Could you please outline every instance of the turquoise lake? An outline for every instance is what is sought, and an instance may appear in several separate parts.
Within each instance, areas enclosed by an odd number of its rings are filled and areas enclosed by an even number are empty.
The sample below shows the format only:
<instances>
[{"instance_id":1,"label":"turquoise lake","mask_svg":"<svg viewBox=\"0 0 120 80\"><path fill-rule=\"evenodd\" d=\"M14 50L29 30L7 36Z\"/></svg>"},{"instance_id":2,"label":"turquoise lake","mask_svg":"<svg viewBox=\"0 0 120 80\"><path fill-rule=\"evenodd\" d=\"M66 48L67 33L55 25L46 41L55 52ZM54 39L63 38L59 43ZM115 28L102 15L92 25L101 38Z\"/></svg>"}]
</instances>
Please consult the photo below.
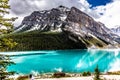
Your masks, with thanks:
<instances>
[{"instance_id":1,"label":"turquoise lake","mask_svg":"<svg viewBox=\"0 0 120 80\"><path fill-rule=\"evenodd\" d=\"M116 49L111 50L107 49L109 50L67 50L49 51L37 51L19 52L8 52L4 54L15 55L16 53L16 56L12 56L11 58L16 64L17 65L12 65L8 67L8 71L16 71L17 73L28 74L32 72L46 73L51 72L61 71L66 72L72 72L76 73L80 72L89 71L94 72L94 68L98 65L101 72L114 71L120 71L120 50Z\"/></svg>"}]
</instances>

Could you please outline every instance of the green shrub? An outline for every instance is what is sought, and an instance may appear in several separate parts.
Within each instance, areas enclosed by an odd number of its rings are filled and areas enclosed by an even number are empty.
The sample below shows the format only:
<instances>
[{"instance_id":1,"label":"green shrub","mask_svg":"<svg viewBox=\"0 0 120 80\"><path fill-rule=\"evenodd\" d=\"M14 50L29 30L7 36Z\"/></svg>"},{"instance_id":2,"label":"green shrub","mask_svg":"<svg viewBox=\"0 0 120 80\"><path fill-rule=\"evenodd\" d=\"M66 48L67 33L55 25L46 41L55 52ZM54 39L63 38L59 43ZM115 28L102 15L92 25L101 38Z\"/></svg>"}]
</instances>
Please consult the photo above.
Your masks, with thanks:
<instances>
[{"instance_id":1,"label":"green shrub","mask_svg":"<svg viewBox=\"0 0 120 80\"><path fill-rule=\"evenodd\" d=\"M66 74L63 72L57 72L53 74L53 77L57 78L64 77L65 77Z\"/></svg>"},{"instance_id":2,"label":"green shrub","mask_svg":"<svg viewBox=\"0 0 120 80\"><path fill-rule=\"evenodd\" d=\"M88 71L87 74L89 76L91 76L91 72Z\"/></svg>"},{"instance_id":3,"label":"green shrub","mask_svg":"<svg viewBox=\"0 0 120 80\"><path fill-rule=\"evenodd\" d=\"M91 76L91 74L88 70L88 72L84 72L83 71L82 76Z\"/></svg>"},{"instance_id":4,"label":"green shrub","mask_svg":"<svg viewBox=\"0 0 120 80\"><path fill-rule=\"evenodd\" d=\"M87 72L83 72L82 75L83 76L87 76Z\"/></svg>"}]
</instances>

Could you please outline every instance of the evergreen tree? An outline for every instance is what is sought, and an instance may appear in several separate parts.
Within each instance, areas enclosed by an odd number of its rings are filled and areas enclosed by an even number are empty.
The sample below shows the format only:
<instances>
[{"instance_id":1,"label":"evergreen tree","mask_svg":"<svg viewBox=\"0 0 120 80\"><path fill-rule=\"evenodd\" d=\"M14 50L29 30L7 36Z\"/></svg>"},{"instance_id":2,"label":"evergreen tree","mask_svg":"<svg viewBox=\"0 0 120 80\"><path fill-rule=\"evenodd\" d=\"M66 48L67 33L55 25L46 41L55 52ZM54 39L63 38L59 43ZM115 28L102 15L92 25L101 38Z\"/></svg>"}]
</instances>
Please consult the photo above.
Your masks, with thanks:
<instances>
[{"instance_id":1,"label":"evergreen tree","mask_svg":"<svg viewBox=\"0 0 120 80\"><path fill-rule=\"evenodd\" d=\"M95 75L94 80L101 80L100 77L100 72L98 66L98 64L95 69Z\"/></svg>"},{"instance_id":2,"label":"evergreen tree","mask_svg":"<svg viewBox=\"0 0 120 80\"><path fill-rule=\"evenodd\" d=\"M8 34L13 31L13 26L12 22L16 19L14 18L5 18L5 15L8 14L9 14L9 12L10 6L8 4L9 0L0 0L0 51L4 51L10 48L13 48L16 44L17 43L12 40L14 39L8 38L10 39L6 38L2 38L2 36L5 36L3 35ZM7 72L6 70L7 66L13 63L12 61L11 63L9 56L4 55L0 55L0 80L5 80L6 77L11 74L11 72Z\"/></svg>"},{"instance_id":3,"label":"evergreen tree","mask_svg":"<svg viewBox=\"0 0 120 80\"><path fill-rule=\"evenodd\" d=\"M7 39L5 38L1 38L3 35L8 34L13 31L13 23L12 22L17 18L5 18L5 15L8 14L9 14L9 12L10 6L8 4L9 0L0 0L0 51L4 51L10 48L12 48L16 45L18 44L11 39L12 38Z\"/></svg>"},{"instance_id":4,"label":"evergreen tree","mask_svg":"<svg viewBox=\"0 0 120 80\"><path fill-rule=\"evenodd\" d=\"M8 57L10 56L4 55L0 55L0 80L6 80L4 79L10 75L14 74L14 72L7 72L6 70L7 66L8 66L15 63L11 62L10 58Z\"/></svg>"}]
</instances>

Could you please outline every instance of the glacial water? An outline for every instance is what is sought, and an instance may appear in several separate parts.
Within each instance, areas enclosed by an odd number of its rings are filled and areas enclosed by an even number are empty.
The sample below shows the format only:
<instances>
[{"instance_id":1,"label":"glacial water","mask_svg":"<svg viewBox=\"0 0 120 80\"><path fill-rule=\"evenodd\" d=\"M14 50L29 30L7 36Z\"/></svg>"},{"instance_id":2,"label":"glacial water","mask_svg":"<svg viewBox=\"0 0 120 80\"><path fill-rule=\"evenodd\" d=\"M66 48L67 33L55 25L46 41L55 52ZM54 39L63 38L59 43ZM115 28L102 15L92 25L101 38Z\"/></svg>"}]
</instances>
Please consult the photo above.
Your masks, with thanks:
<instances>
[{"instance_id":1,"label":"glacial water","mask_svg":"<svg viewBox=\"0 0 120 80\"><path fill-rule=\"evenodd\" d=\"M17 55L11 57L12 61L13 61L17 64L16 65L12 65L8 67L8 71L16 71L18 73L28 74L32 72L46 73L51 72L61 71L66 72L71 72L75 73L80 72L89 71L93 72L96 65L98 65L101 72L114 71L120 71L120 50L116 49L114 51L114 49L112 50L67 50L49 51L39 51L21 52L15 52L5 53L11 55Z\"/></svg>"}]
</instances>

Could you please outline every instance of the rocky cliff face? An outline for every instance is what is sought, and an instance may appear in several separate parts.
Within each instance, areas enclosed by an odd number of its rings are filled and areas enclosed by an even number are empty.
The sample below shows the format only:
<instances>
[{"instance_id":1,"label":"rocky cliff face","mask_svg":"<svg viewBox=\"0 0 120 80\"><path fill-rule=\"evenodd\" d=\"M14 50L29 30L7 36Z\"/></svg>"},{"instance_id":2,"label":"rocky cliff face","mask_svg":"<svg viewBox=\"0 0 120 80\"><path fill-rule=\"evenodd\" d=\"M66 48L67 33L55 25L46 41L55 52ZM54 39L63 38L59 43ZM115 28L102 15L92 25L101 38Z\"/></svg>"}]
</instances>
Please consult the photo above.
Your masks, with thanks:
<instances>
[{"instance_id":1,"label":"rocky cliff face","mask_svg":"<svg viewBox=\"0 0 120 80\"><path fill-rule=\"evenodd\" d=\"M81 37L89 36L93 36L105 41L108 43L114 44L116 42L120 42L115 39L118 37L118 36L114 34L106 27L105 26L105 25L99 22L94 21L92 18L78 9L74 7L72 7L68 15L66 20L67 22L63 29L64 31L68 31Z\"/></svg>"},{"instance_id":2,"label":"rocky cliff face","mask_svg":"<svg viewBox=\"0 0 120 80\"><path fill-rule=\"evenodd\" d=\"M95 20L85 13L74 7L73 7L70 9L66 7L62 6L57 7L59 8L54 8L50 10L39 11L35 11L29 16L25 17L20 26L15 29L16 32L32 31L37 30L42 31L63 32L67 34L70 39L76 42L80 42L79 41L85 44L90 46L94 44L98 45L99 46L103 46L102 42L106 44L111 44L120 43L120 41L118 39L119 36L116 35L110 32L112 31L106 27L105 26L105 25L99 22L96 22ZM97 43L94 43L95 42Z\"/></svg>"},{"instance_id":3,"label":"rocky cliff face","mask_svg":"<svg viewBox=\"0 0 120 80\"><path fill-rule=\"evenodd\" d=\"M66 7L62 6L57 7L59 8L54 8L50 10L39 11L35 11L29 16L25 17L23 21L22 20L22 24L18 27L16 28L16 32L31 31L37 30L44 31L61 31L61 27L66 18L68 13L70 9Z\"/></svg>"}]
</instances>

